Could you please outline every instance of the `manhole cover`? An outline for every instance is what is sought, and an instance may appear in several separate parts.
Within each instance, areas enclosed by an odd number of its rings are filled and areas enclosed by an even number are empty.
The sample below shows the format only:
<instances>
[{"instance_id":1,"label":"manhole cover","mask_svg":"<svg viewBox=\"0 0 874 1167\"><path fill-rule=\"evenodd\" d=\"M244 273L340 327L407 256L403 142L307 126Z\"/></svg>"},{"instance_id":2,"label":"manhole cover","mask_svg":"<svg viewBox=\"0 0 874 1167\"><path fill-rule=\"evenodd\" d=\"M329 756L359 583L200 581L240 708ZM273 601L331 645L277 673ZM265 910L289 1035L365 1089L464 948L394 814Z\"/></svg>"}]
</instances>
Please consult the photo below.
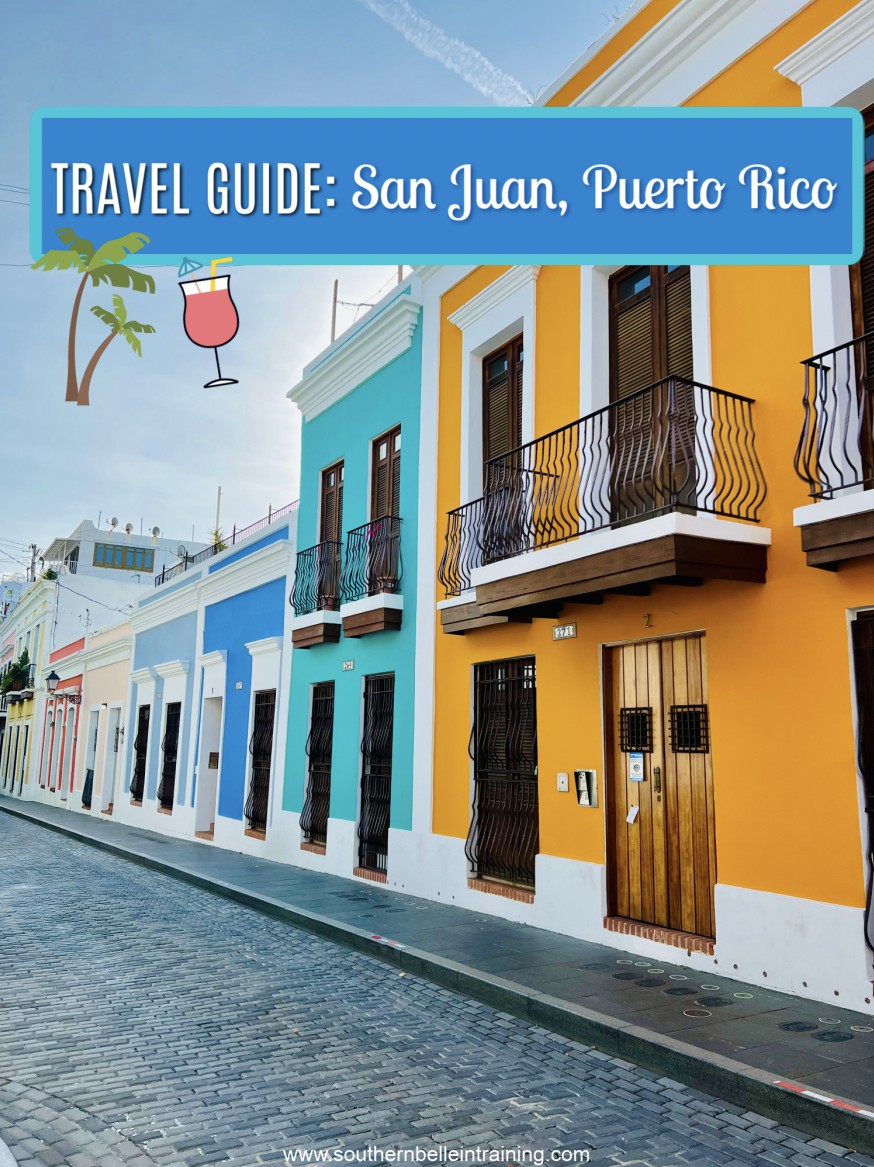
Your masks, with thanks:
<instances>
[{"instance_id":1,"label":"manhole cover","mask_svg":"<svg viewBox=\"0 0 874 1167\"><path fill-rule=\"evenodd\" d=\"M692 1007L684 1010L684 1015L691 1018L704 1018L712 1016L712 1014L708 1009L704 1008Z\"/></svg>"},{"instance_id":2,"label":"manhole cover","mask_svg":"<svg viewBox=\"0 0 874 1167\"><path fill-rule=\"evenodd\" d=\"M661 987L666 983L663 979L656 977L643 977L637 979L635 983L639 986L647 988Z\"/></svg>"},{"instance_id":3,"label":"manhole cover","mask_svg":"<svg viewBox=\"0 0 874 1167\"><path fill-rule=\"evenodd\" d=\"M867 1026L857 1025L853 1025L850 1027L853 1032L868 1033L874 1032L874 1028Z\"/></svg>"},{"instance_id":4,"label":"manhole cover","mask_svg":"<svg viewBox=\"0 0 874 1167\"><path fill-rule=\"evenodd\" d=\"M731 1005L735 1002L730 998L717 996L700 997L697 1003L703 1007L712 1008L717 1008Z\"/></svg>"},{"instance_id":5,"label":"manhole cover","mask_svg":"<svg viewBox=\"0 0 874 1167\"><path fill-rule=\"evenodd\" d=\"M695 994L696 990L690 987L680 986L675 986L664 990L665 995L678 996L686 996Z\"/></svg>"},{"instance_id":6,"label":"manhole cover","mask_svg":"<svg viewBox=\"0 0 874 1167\"><path fill-rule=\"evenodd\" d=\"M637 980L639 976L638 973L630 971L625 971L612 974L613 979L622 980Z\"/></svg>"},{"instance_id":7,"label":"manhole cover","mask_svg":"<svg viewBox=\"0 0 874 1167\"><path fill-rule=\"evenodd\" d=\"M778 1027L782 1030L790 1032L809 1032L817 1029L817 1025L808 1022L796 1021L795 1022L781 1023Z\"/></svg>"},{"instance_id":8,"label":"manhole cover","mask_svg":"<svg viewBox=\"0 0 874 1167\"><path fill-rule=\"evenodd\" d=\"M676 981L684 981L688 979L688 977L684 975L680 974L669 974L669 979Z\"/></svg>"},{"instance_id":9,"label":"manhole cover","mask_svg":"<svg viewBox=\"0 0 874 1167\"><path fill-rule=\"evenodd\" d=\"M577 967L583 970L596 971L600 971L608 969L610 966L605 963L592 963Z\"/></svg>"},{"instance_id":10,"label":"manhole cover","mask_svg":"<svg viewBox=\"0 0 874 1167\"><path fill-rule=\"evenodd\" d=\"M853 1040L853 1036L851 1033L836 1031L825 1031L813 1034L814 1039L826 1042L843 1042Z\"/></svg>"}]
</instances>

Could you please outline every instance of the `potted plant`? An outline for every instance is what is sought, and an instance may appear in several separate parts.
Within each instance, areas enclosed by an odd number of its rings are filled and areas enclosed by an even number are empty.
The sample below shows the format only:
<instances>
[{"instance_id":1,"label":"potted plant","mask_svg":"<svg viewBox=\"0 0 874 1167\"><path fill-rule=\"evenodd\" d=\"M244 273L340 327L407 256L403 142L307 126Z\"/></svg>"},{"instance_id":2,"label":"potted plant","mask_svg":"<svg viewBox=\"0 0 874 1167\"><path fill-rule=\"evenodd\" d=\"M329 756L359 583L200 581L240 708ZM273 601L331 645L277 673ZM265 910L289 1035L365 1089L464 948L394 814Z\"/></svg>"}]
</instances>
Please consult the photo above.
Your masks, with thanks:
<instances>
[{"instance_id":1,"label":"potted plant","mask_svg":"<svg viewBox=\"0 0 874 1167\"><path fill-rule=\"evenodd\" d=\"M20 692L24 690L29 680L30 664L28 653L24 650L18 660L14 662L0 680L0 692L4 693L13 692Z\"/></svg>"}]
</instances>

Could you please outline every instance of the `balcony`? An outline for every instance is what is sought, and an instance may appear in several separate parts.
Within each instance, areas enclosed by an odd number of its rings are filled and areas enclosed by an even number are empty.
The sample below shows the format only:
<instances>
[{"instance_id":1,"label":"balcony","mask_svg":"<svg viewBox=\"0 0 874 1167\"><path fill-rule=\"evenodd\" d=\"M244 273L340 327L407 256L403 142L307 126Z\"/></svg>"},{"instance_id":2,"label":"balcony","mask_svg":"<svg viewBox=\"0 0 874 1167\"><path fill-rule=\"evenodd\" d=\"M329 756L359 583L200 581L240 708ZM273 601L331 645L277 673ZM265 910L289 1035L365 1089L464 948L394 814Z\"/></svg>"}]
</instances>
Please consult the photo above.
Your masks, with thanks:
<instances>
[{"instance_id":1,"label":"balcony","mask_svg":"<svg viewBox=\"0 0 874 1167\"><path fill-rule=\"evenodd\" d=\"M325 541L298 553L293 589L290 601L294 609L295 619L292 631L292 642L295 647L308 648L321 643L338 642L341 631L340 594L342 543L334 541Z\"/></svg>"},{"instance_id":2,"label":"balcony","mask_svg":"<svg viewBox=\"0 0 874 1167\"><path fill-rule=\"evenodd\" d=\"M400 589L402 573L401 544L401 519L395 516L384 516L350 531L347 536L346 549L341 577L341 613L343 634L348 637L358 637L374 632L400 629L402 621L403 603Z\"/></svg>"},{"instance_id":3,"label":"balcony","mask_svg":"<svg viewBox=\"0 0 874 1167\"><path fill-rule=\"evenodd\" d=\"M803 361L804 373L804 421L795 456L795 470L807 485L814 503L795 510L795 524L801 528L802 546L808 565L835 571L842 563L874 553L874 355L874 333L870 333Z\"/></svg>"},{"instance_id":4,"label":"balcony","mask_svg":"<svg viewBox=\"0 0 874 1167\"><path fill-rule=\"evenodd\" d=\"M184 573L193 567L232 547L237 543L265 528L274 522L291 514L297 510L298 502L294 501L278 509L269 508L268 515L243 528L237 528L235 524L231 531L221 542L208 546L199 552L190 555L186 552L178 562L170 567L166 567L154 577L154 584L156 588Z\"/></svg>"},{"instance_id":5,"label":"balcony","mask_svg":"<svg viewBox=\"0 0 874 1167\"><path fill-rule=\"evenodd\" d=\"M485 464L485 495L449 513L445 549L437 574L450 600L441 607L444 632L461 632L507 620L556 615L565 602L601 603L607 593L646 594L655 582L697 587L709 578L764 582L769 534L755 526L767 489L756 453L751 399L672 376Z\"/></svg>"}]
</instances>

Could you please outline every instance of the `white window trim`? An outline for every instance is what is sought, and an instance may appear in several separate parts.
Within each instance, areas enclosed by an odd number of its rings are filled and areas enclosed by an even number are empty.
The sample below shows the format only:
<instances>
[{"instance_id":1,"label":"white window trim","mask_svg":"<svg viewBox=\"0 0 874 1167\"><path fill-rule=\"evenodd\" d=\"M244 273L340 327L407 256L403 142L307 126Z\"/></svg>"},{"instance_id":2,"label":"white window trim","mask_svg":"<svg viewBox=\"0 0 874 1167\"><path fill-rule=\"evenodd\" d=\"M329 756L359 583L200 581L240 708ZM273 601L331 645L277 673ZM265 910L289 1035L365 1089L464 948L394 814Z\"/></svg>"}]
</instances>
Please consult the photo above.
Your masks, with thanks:
<instances>
[{"instance_id":1,"label":"white window trim","mask_svg":"<svg viewBox=\"0 0 874 1167\"><path fill-rule=\"evenodd\" d=\"M540 266L520 266L512 268L447 318L462 332L460 497L462 504L479 497L483 492L482 469L482 359L518 334L522 333L525 352L523 371L521 433L522 445L535 438L534 427L536 336L536 282Z\"/></svg>"}]
</instances>

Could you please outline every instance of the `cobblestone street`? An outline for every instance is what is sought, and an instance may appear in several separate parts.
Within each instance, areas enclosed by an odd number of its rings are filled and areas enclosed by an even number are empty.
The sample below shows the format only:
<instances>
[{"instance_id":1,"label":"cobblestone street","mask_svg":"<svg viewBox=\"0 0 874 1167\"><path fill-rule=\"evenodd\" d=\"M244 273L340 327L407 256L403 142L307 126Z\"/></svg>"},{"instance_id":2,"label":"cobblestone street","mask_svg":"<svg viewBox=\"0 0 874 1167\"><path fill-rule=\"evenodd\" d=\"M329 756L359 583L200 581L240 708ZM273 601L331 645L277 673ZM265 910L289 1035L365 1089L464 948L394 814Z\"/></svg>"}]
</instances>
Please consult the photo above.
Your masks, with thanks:
<instances>
[{"instance_id":1,"label":"cobblestone street","mask_svg":"<svg viewBox=\"0 0 874 1167\"><path fill-rule=\"evenodd\" d=\"M434 1146L538 1149L548 1155L558 1148L588 1150L592 1163L652 1165L709 1164L873 1164L874 1160L809 1137L587 1048L233 904L24 822L0 815L0 910L3 960L0 973L0 1133L21 1167L145 1167L149 1164L282 1163L289 1148Z\"/></svg>"}]
</instances>

